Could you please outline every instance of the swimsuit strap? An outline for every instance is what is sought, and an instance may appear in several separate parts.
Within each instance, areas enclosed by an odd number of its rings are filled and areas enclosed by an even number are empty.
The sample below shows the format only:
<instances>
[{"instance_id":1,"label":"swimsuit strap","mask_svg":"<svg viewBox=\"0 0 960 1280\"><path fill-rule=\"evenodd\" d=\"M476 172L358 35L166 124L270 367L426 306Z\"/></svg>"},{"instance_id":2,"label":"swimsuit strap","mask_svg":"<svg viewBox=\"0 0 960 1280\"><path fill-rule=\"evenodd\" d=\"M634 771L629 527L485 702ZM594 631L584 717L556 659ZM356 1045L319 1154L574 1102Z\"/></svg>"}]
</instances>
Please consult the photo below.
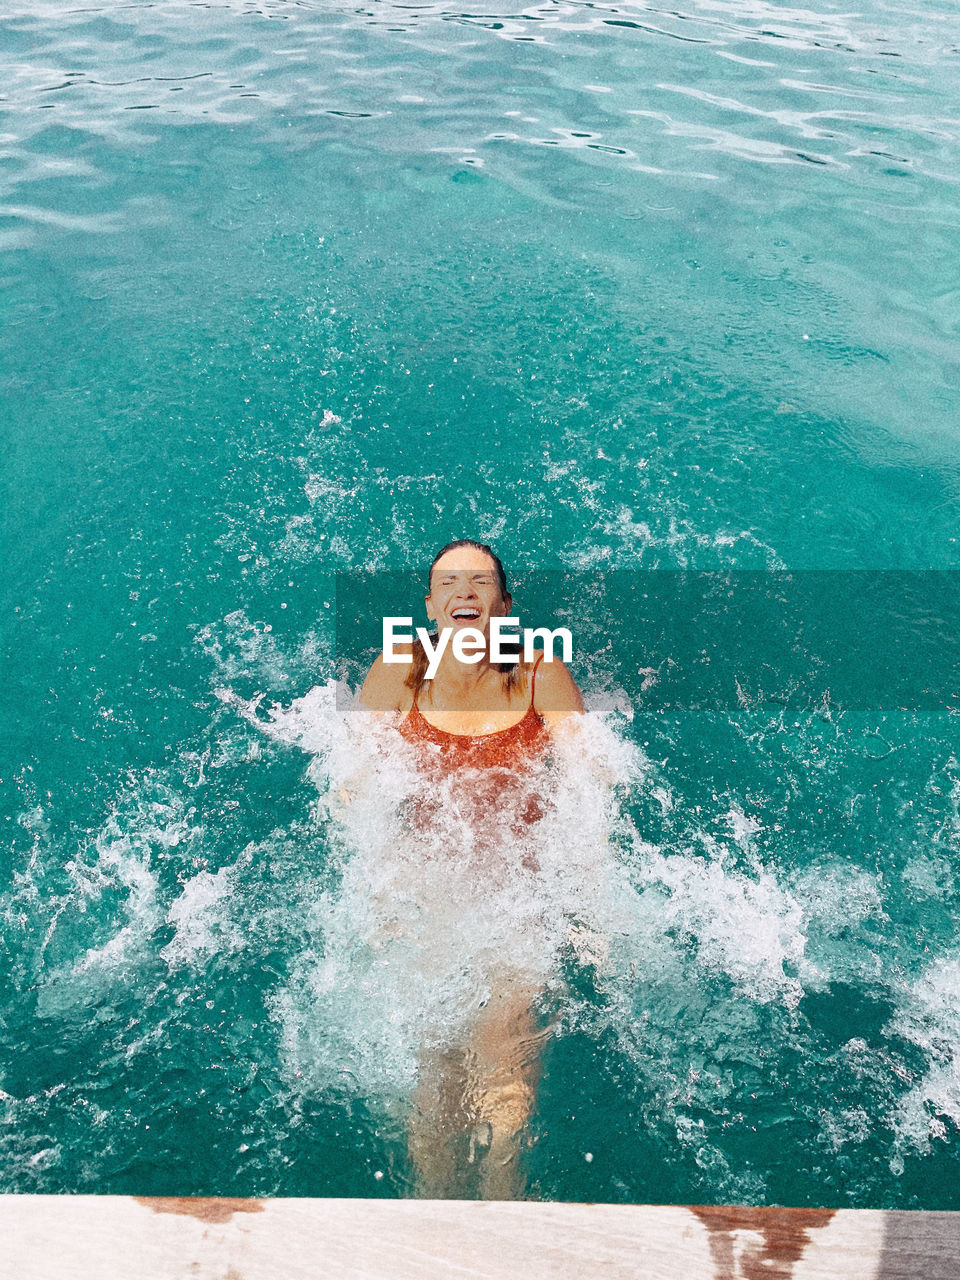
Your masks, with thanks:
<instances>
[{"instance_id":1,"label":"swimsuit strap","mask_svg":"<svg viewBox=\"0 0 960 1280\"><path fill-rule=\"evenodd\" d=\"M530 710L535 710L534 706L535 692L535 684L537 671L545 653L541 652L534 665L531 675L531 687Z\"/></svg>"},{"instance_id":2,"label":"swimsuit strap","mask_svg":"<svg viewBox=\"0 0 960 1280\"><path fill-rule=\"evenodd\" d=\"M526 712L522 719L506 729L483 735L462 735L443 730L433 724L423 716L418 704L418 690L414 690L411 706L404 720L404 724L409 725L418 737L425 737L449 741L465 738L478 738L503 739L505 735L523 735L529 723L534 722L542 726L543 720L534 707L536 674L545 655L541 651L531 671L530 702Z\"/></svg>"}]
</instances>

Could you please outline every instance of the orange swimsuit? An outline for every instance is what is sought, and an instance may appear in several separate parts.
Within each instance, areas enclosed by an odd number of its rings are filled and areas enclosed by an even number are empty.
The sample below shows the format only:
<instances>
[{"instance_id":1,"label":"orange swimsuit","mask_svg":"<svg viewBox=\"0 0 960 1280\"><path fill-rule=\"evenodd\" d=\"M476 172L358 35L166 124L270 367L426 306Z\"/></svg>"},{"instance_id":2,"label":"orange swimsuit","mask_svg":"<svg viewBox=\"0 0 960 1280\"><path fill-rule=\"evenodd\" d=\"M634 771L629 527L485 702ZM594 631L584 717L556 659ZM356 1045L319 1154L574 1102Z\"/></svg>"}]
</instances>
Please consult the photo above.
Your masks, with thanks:
<instances>
[{"instance_id":1,"label":"orange swimsuit","mask_svg":"<svg viewBox=\"0 0 960 1280\"><path fill-rule=\"evenodd\" d=\"M545 723L534 707L536 673L542 658L542 653L537 659L531 674L530 704L524 717L516 724L500 731L479 735L458 734L442 730L425 719L420 710L415 696L410 711L401 723L399 731L404 738L413 743L428 743L438 748L438 758L442 763L445 771L457 769L515 768L529 764L541 751L546 741Z\"/></svg>"},{"instance_id":2,"label":"orange swimsuit","mask_svg":"<svg viewBox=\"0 0 960 1280\"><path fill-rule=\"evenodd\" d=\"M474 773L468 789L461 797L466 812L477 822L484 823L495 813L504 818L515 835L544 816L542 801L529 787L524 775L543 750L547 740L543 719L534 708L536 671L542 658L541 653L531 674L530 704L523 718L516 724L500 731L478 735L449 733L431 724L421 713L415 696L409 712L400 725L399 732L407 741L422 747L420 764L423 772L437 781L451 774L466 770L483 771L479 777ZM436 803L423 796L416 807L419 822L428 819Z\"/></svg>"}]
</instances>

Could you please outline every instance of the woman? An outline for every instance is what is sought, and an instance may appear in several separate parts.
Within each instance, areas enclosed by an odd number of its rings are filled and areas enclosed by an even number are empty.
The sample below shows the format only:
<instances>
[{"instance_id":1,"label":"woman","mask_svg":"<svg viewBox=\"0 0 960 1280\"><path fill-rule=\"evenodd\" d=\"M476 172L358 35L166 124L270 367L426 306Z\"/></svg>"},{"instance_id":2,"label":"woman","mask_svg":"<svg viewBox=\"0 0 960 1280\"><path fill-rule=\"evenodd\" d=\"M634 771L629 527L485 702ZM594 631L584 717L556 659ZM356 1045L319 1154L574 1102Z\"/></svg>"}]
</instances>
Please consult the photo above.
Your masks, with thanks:
<instances>
[{"instance_id":1,"label":"woman","mask_svg":"<svg viewBox=\"0 0 960 1280\"><path fill-rule=\"evenodd\" d=\"M411 662L397 665L377 658L359 695L362 707L396 716L400 734L414 747L420 772L433 794L418 802L414 820L422 829L453 796L458 814L468 822L478 877L498 874L505 859L516 856L529 871L537 868L518 838L544 815L530 775L553 734L584 710L581 695L564 664L559 659L491 663L488 656L491 618L509 616L512 604L501 562L486 544L461 539L442 548L430 567L426 613L439 630L471 628L482 632L488 646L478 663L459 662L449 642L432 680L426 680L427 657L419 640L406 648ZM409 1144L423 1195L438 1196L457 1193L467 1143L471 1162L484 1147L479 1188L483 1198L516 1198L521 1192L517 1162L520 1141L533 1106L540 1046L546 1033L536 1025L533 1006L539 991L528 975L515 971L506 956L492 990L478 1012L466 1042L422 1063ZM459 841L447 854L460 856Z\"/></svg>"},{"instance_id":2,"label":"woman","mask_svg":"<svg viewBox=\"0 0 960 1280\"><path fill-rule=\"evenodd\" d=\"M584 712L581 695L564 664L556 658L550 662L492 664L485 652L478 663L460 663L454 655L452 643L447 645L435 677L424 690L427 662L423 646L418 642L397 651L410 656L411 663L385 663L381 655L372 666L360 694L360 704L377 711L400 713L405 738L436 743L455 766L476 763L481 767L493 759L518 759L543 740L543 730L551 731L572 714ZM427 617L442 630L476 629L489 641L491 618L509 616L512 605L502 564L489 546L468 539L449 543L436 555L429 571L430 592L425 599ZM494 735L511 734L494 743ZM521 706L526 714L517 719Z\"/></svg>"}]
</instances>

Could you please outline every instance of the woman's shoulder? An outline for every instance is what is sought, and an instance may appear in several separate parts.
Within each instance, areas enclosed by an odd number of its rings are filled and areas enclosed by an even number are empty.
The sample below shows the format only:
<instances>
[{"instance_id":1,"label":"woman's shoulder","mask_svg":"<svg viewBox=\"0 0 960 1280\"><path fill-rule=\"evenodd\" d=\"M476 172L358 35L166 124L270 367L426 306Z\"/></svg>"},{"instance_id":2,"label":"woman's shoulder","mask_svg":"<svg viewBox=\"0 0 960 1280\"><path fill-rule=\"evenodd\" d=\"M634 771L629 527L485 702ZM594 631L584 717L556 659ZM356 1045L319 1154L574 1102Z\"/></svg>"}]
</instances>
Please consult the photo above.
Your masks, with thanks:
<instances>
[{"instance_id":1,"label":"woman's shoulder","mask_svg":"<svg viewBox=\"0 0 960 1280\"><path fill-rule=\"evenodd\" d=\"M584 706L581 694L569 670L563 661L553 655L539 654L530 665L529 679L533 685L533 705L538 714L584 712Z\"/></svg>"},{"instance_id":2,"label":"woman's shoulder","mask_svg":"<svg viewBox=\"0 0 960 1280\"><path fill-rule=\"evenodd\" d=\"M359 695L360 704L374 710L387 711L408 710L411 699L410 692L406 684L413 656L412 645L396 644L394 648L394 659L387 663L383 654L379 655L371 667L365 679Z\"/></svg>"}]
</instances>

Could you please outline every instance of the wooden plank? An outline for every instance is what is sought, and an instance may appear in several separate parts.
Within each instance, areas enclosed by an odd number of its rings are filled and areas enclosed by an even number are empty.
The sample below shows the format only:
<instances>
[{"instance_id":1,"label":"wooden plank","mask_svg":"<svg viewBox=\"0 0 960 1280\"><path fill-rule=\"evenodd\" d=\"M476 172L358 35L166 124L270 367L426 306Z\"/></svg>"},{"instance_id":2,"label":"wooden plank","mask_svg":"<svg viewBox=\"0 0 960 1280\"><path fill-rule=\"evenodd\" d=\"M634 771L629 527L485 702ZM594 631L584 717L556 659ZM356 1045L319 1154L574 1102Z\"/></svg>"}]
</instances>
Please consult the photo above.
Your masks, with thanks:
<instances>
[{"instance_id":1,"label":"wooden plank","mask_svg":"<svg viewBox=\"0 0 960 1280\"><path fill-rule=\"evenodd\" d=\"M3 1274L19 1280L310 1280L532 1280L837 1280L960 1280L960 1214L665 1206L632 1206L499 1202L288 1199L284 1200L6 1196L0 1198L0 1225L5 1243Z\"/></svg>"}]
</instances>

